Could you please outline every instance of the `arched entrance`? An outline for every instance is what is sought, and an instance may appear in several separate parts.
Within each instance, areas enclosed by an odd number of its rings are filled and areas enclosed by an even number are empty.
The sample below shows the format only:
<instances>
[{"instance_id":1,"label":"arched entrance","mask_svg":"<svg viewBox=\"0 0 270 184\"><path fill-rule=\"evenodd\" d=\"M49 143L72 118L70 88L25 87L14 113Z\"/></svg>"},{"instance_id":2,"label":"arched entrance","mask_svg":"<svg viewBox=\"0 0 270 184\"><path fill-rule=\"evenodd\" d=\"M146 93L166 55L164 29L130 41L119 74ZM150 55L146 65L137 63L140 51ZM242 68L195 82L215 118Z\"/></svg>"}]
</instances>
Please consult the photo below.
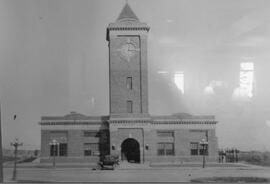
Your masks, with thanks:
<instances>
[{"instance_id":1,"label":"arched entrance","mask_svg":"<svg viewBox=\"0 0 270 184\"><path fill-rule=\"evenodd\" d=\"M121 145L121 156L122 160L127 160L128 162L135 163L140 163L140 146L138 141L134 139L131 138L125 139Z\"/></svg>"}]
</instances>

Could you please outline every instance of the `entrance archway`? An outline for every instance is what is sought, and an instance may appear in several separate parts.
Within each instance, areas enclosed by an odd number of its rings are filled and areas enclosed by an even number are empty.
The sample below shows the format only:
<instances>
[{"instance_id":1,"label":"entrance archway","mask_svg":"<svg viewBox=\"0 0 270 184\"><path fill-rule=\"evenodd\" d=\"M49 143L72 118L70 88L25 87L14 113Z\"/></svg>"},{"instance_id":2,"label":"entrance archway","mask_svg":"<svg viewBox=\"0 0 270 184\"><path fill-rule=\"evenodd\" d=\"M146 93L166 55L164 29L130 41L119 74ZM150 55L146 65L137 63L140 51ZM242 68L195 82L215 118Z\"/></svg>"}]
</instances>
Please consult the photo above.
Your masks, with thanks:
<instances>
[{"instance_id":1,"label":"entrance archway","mask_svg":"<svg viewBox=\"0 0 270 184\"><path fill-rule=\"evenodd\" d=\"M128 162L135 163L140 163L140 146L138 141L134 139L131 138L125 139L121 145L121 156L122 160L127 160Z\"/></svg>"}]
</instances>

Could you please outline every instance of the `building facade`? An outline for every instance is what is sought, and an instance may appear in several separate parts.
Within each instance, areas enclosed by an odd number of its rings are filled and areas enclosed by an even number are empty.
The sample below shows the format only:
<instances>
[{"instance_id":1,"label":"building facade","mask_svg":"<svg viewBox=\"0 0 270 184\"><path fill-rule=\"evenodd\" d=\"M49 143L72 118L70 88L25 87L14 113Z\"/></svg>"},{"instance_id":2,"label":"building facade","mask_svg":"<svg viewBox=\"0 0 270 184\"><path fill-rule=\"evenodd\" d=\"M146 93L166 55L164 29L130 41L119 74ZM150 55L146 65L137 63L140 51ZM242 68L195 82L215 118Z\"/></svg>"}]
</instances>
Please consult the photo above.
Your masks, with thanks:
<instances>
[{"instance_id":1,"label":"building facade","mask_svg":"<svg viewBox=\"0 0 270 184\"><path fill-rule=\"evenodd\" d=\"M58 162L97 162L102 156L110 154L119 156L121 160L126 160L130 162L142 163L148 161L152 162L171 161L176 162L200 160L204 152L200 142L203 139L209 143L206 149L207 160L214 161L218 159L218 151L217 138L215 132L217 122L213 116L195 116L184 113L174 114L170 116L151 116L148 111L148 81L147 58L147 39L150 28L146 23L141 23L127 3L122 10L116 22L110 23L107 29L107 40L109 44L109 69L110 103L110 114L107 116L87 116L74 112L65 116L53 117L51 116L41 117L41 162L49 162L55 154ZM59 144L55 145L51 144L54 139Z\"/></svg>"}]
</instances>

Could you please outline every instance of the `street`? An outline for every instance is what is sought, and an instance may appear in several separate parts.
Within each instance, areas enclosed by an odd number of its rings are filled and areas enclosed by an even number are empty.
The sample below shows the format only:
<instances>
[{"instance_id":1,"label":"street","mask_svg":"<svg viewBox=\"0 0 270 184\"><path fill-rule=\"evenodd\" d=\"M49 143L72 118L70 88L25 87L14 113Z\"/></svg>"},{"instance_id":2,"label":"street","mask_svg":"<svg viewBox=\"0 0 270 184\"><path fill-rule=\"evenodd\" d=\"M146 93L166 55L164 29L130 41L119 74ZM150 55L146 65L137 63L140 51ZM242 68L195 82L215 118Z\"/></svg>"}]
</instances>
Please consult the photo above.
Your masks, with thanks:
<instances>
[{"instance_id":1,"label":"street","mask_svg":"<svg viewBox=\"0 0 270 184\"><path fill-rule=\"evenodd\" d=\"M263 177L270 178L270 167L249 166L251 167L209 167L205 168L197 167L166 167L142 169L127 169L105 170L92 170L89 168L22 168L18 168L17 173L17 182L30 182L34 183L41 182L188 182L192 179L204 177L219 177L223 176L240 177ZM4 182L11 182L13 168L4 168Z\"/></svg>"}]
</instances>

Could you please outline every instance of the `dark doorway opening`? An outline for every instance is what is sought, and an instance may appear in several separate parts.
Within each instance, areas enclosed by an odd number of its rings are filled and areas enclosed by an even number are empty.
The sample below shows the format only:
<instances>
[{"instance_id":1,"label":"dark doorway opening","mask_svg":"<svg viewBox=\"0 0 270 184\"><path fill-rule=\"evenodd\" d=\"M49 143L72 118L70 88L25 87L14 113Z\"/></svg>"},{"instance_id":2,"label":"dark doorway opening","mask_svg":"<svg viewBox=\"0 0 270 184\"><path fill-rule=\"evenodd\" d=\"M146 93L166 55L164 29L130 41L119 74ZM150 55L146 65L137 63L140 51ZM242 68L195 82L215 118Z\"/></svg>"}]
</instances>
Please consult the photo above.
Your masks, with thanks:
<instances>
[{"instance_id":1,"label":"dark doorway opening","mask_svg":"<svg viewBox=\"0 0 270 184\"><path fill-rule=\"evenodd\" d=\"M124 140L121 146L121 156L122 160L126 160L131 163L140 163L140 147L139 143L135 139L129 138L125 140Z\"/></svg>"}]
</instances>

